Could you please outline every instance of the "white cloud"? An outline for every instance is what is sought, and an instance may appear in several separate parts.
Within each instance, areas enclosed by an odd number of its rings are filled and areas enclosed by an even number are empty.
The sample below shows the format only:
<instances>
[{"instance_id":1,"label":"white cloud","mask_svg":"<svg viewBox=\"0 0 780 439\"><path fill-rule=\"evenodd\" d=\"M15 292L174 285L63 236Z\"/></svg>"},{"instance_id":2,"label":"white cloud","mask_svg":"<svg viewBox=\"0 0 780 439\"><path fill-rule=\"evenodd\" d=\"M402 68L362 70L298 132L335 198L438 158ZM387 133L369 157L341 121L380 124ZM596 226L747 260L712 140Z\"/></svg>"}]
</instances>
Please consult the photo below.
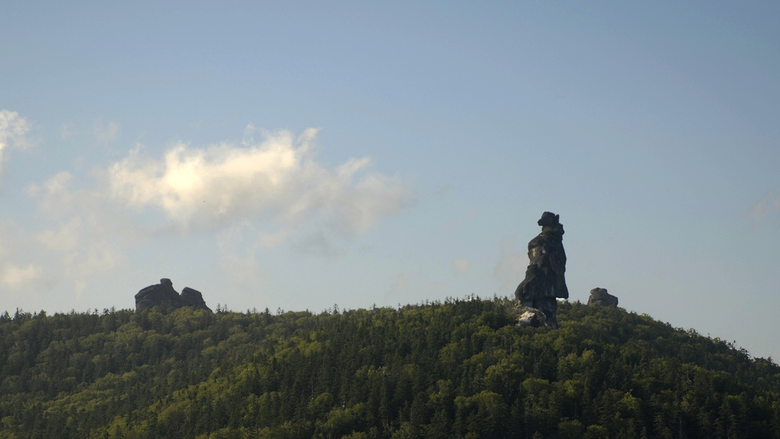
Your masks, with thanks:
<instances>
[{"instance_id":1,"label":"white cloud","mask_svg":"<svg viewBox=\"0 0 780 439\"><path fill-rule=\"evenodd\" d=\"M32 124L24 118L19 116L17 112L13 112L5 109L0 111L0 151L9 145L19 149L25 149L32 146L33 142L27 137L27 133L32 129Z\"/></svg>"},{"instance_id":2,"label":"white cloud","mask_svg":"<svg viewBox=\"0 0 780 439\"><path fill-rule=\"evenodd\" d=\"M0 172L2 172L2 163L4 160L4 150L8 147L13 147L17 149L25 149L33 146L34 142L27 137L27 135L32 127L31 123L24 118L19 116L18 113L3 109L0 112Z\"/></svg>"},{"instance_id":3,"label":"white cloud","mask_svg":"<svg viewBox=\"0 0 780 439\"><path fill-rule=\"evenodd\" d=\"M73 252L76 248L79 240L79 235L81 223L80 217L74 217L67 223L61 225L56 229L47 229L37 234L37 239L47 248L58 252L67 253Z\"/></svg>"},{"instance_id":4,"label":"white cloud","mask_svg":"<svg viewBox=\"0 0 780 439\"><path fill-rule=\"evenodd\" d=\"M5 286L12 289L17 289L28 285L40 280L43 276L43 272L42 267L30 264L24 267L12 264L4 266L0 275L0 281Z\"/></svg>"},{"instance_id":5,"label":"white cloud","mask_svg":"<svg viewBox=\"0 0 780 439\"><path fill-rule=\"evenodd\" d=\"M276 233L259 233L258 235L261 245L267 249L273 248L280 244L284 242L291 236L292 232L290 229L286 229Z\"/></svg>"},{"instance_id":6,"label":"white cloud","mask_svg":"<svg viewBox=\"0 0 780 439\"><path fill-rule=\"evenodd\" d=\"M257 143L247 135L242 146L224 143L204 149L180 143L168 151L160 161L142 155L140 147L134 148L126 158L109 166L105 173L110 198L124 206L141 211L150 207L165 214L167 218L183 227L185 231L215 229L247 219L272 218L278 225L296 227L302 223L318 219L331 229L346 233L361 233L373 226L384 216L409 205L411 199L409 187L397 178L367 171L371 162L369 158L351 159L334 169L328 169L315 161L311 146L317 130L309 129L296 139L287 131L266 135L264 141Z\"/></svg>"},{"instance_id":7,"label":"white cloud","mask_svg":"<svg viewBox=\"0 0 780 439\"><path fill-rule=\"evenodd\" d=\"M220 256L219 266L233 285L248 288L264 280L255 254L288 242L293 249L325 256L338 256L339 241L369 229L386 216L410 204L412 197L408 184L395 177L390 177L371 170L369 158L347 160L338 166L326 167L316 160L311 145L317 130L310 129L297 138L287 132L268 134L258 143L252 139L250 129L241 144L222 143L204 149L178 143L160 157L147 156L139 145L123 159L92 171L93 182L65 171L28 187L27 195L35 200L46 226L36 229L0 224L0 285L14 285L13 289L38 294L61 288L72 288L76 298L83 298L96 276L121 269L124 260L135 257L134 249L162 235L214 232Z\"/></svg>"},{"instance_id":8,"label":"white cloud","mask_svg":"<svg viewBox=\"0 0 780 439\"><path fill-rule=\"evenodd\" d=\"M105 272L116 268L119 264L121 257L118 253L113 245L107 240L97 240L89 245L84 258L78 263L78 274L83 277Z\"/></svg>"},{"instance_id":9,"label":"white cloud","mask_svg":"<svg viewBox=\"0 0 780 439\"><path fill-rule=\"evenodd\" d=\"M256 228L249 222L244 222L234 225L219 233L217 237L217 244L220 251L220 268L234 287L245 290L256 288L260 281L263 272L256 259L256 253L260 246L265 246L264 242L253 239L257 232Z\"/></svg>"},{"instance_id":10,"label":"white cloud","mask_svg":"<svg viewBox=\"0 0 780 439\"><path fill-rule=\"evenodd\" d=\"M0 284L16 290L22 290L38 295L47 292L58 284L72 285L77 297L80 297L92 278L100 274L111 271L119 267L123 257L122 249L126 248L131 240L121 239L121 235L113 232L104 225L106 218L98 219L93 212L89 212L82 216L73 216L63 220L57 219L53 227L34 232L14 223L0 223Z\"/></svg>"},{"instance_id":11,"label":"white cloud","mask_svg":"<svg viewBox=\"0 0 780 439\"><path fill-rule=\"evenodd\" d=\"M51 215L60 216L70 213L75 208L84 206L79 194L70 188L74 179L73 175L67 171L63 171L58 173L40 185L35 183L31 184L27 190L27 195L33 198L39 198L38 208Z\"/></svg>"},{"instance_id":12,"label":"white cloud","mask_svg":"<svg viewBox=\"0 0 780 439\"><path fill-rule=\"evenodd\" d=\"M0 222L0 298L4 290L23 290L41 286L44 280L44 269L36 259L36 251L34 243L30 243L30 237L25 229L12 222Z\"/></svg>"},{"instance_id":13,"label":"white cloud","mask_svg":"<svg viewBox=\"0 0 780 439\"><path fill-rule=\"evenodd\" d=\"M459 274L463 274L467 273L470 264L468 260L464 258L458 258L453 261L453 267L456 273Z\"/></svg>"},{"instance_id":14,"label":"white cloud","mask_svg":"<svg viewBox=\"0 0 780 439\"><path fill-rule=\"evenodd\" d=\"M119 138L120 128L119 124L113 121L104 124L102 119L98 119L93 124L91 132L96 140L101 143L110 143L115 141Z\"/></svg>"},{"instance_id":15,"label":"white cloud","mask_svg":"<svg viewBox=\"0 0 780 439\"><path fill-rule=\"evenodd\" d=\"M50 226L31 234L27 244L30 248L39 247L37 260L45 260L44 268L52 286L58 283L72 286L77 298L81 298L91 279L100 274L114 270L120 266L125 251L140 241L149 232L132 223L123 212L112 207L106 201L105 188L100 185L90 188L73 188L78 182L74 175L64 171L39 184L31 184L26 191L29 197L37 199L38 209L52 221Z\"/></svg>"},{"instance_id":16,"label":"white cloud","mask_svg":"<svg viewBox=\"0 0 780 439\"><path fill-rule=\"evenodd\" d=\"M523 280L524 274L528 264L528 260L527 256L515 239L505 238L500 241L500 250L499 257L494 270L494 275L501 283L504 290L511 296L519 283Z\"/></svg>"},{"instance_id":17,"label":"white cloud","mask_svg":"<svg viewBox=\"0 0 780 439\"><path fill-rule=\"evenodd\" d=\"M752 221L754 227L758 226L764 219L768 215L772 212L780 212L780 188L776 188L765 195L749 210L749 215Z\"/></svg>"}]
</instances>

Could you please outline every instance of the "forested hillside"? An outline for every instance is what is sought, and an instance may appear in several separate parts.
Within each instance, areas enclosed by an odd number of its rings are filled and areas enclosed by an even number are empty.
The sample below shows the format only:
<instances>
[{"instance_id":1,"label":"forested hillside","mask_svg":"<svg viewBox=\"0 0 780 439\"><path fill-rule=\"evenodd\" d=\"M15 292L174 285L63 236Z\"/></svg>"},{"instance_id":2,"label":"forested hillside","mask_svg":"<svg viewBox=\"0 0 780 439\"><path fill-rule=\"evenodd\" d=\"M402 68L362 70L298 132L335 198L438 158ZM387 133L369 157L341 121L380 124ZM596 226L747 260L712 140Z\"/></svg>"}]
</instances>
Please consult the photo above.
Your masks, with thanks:
<instances>
[{"instance_id":1,"label":"forested hillside","mask_svg":"<svg viewBox=\"0 0 780 439\"><path fill-rule=\"evenodd\" d=\"M780 368L770 360L755 359L728 343L689 332L619 308L586 306L577 302L559 304L559 330L518 328L512 301L469 299L403 307L324 312L247 313L194 311L188 307L169 312L157 308L138 314L128 310L48 315L19 312L0 318L0 437L144 438L167 437L230 438L673 438L780 438Z\"/></svg>"}]
</instances>

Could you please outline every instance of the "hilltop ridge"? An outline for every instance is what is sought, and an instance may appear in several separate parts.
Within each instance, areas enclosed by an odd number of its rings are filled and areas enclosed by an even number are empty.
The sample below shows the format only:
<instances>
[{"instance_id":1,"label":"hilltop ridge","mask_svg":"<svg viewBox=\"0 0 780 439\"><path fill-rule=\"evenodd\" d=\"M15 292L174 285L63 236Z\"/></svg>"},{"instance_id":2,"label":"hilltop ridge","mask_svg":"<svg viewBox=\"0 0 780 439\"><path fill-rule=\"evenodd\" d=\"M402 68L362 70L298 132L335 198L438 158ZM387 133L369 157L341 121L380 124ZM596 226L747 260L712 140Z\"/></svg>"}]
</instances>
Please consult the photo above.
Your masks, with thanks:
<instances>
[{"instance_id":1,"label":"hilltop ridge","mask_svg":"<svg viewBox=\"0 0 780 439\"><path fill-rule=\"evenodd\" d=\"M335 437L364 438L462 437L477 438L748 437L777 438L780 428L780 368L770 360L751 358L747 352L721 340L708 338L619 308L563 302L558 307L559 330L516 327L516 301L467 299L402 307L323 312L254 313L154 308L139 314L130 310L52 315L20 313L0 317L0 413L3 437L110 437L288 438Z\"/></svg>"}]
</instances>

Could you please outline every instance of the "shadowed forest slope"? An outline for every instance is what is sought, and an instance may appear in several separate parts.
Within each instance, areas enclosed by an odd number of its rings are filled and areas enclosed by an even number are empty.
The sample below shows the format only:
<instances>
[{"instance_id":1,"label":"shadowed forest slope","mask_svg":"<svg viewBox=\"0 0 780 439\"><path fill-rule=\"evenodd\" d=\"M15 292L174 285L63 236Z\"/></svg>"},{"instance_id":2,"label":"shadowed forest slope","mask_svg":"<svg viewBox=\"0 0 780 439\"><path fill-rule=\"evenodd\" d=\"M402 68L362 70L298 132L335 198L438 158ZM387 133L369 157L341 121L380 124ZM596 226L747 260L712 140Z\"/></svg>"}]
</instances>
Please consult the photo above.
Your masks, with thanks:
<instances>
[{"instance_id":1,"label":"shadowed forest slope","mask_svg":"<svg viewBox=\"0 0 780 439\"><path fill-rule=\"evenodd\" d=\"M736 346L614 307L598 307L566 302L559 305L559 331L516 327L513 301L470 299L437 303L339 312L233 313L222 309L215 313L187 308L170 311L157 308L138 314L128 310L48 315L18 312L0 317L0 437L147 438L164 437L233 438L511 438L780 438L780 368L770 360L754 359Z\"/></svg>"}]
</instances>

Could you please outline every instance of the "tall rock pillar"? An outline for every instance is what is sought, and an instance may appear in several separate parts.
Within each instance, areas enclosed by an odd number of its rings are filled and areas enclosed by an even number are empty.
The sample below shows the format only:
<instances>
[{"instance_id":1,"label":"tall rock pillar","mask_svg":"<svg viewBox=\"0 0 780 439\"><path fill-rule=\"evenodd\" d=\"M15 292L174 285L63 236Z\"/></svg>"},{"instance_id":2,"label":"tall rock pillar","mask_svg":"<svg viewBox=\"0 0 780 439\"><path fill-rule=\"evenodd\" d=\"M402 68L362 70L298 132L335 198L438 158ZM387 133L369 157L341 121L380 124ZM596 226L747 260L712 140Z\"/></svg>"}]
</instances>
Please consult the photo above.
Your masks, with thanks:
<instances>
[{"instance_id":1,"label":"tall rock pillar","mask_svg":"<svg viewBox=\"0 0 780 439\"><path fill-rule=\"evenodd\" d=\"M528 253L529 263L524 280L520 283L515 292L515 297L525 309L518 322L522 326L543 326L557 329L557 305L556 298L568 298L569 294L564 278L566 257L562 242L562 237L564 233L563 225L559 222L559 216L550 212L544 212L537 224L542 227L542 232L528 243Z\"/></svg>"}]
</instances>

